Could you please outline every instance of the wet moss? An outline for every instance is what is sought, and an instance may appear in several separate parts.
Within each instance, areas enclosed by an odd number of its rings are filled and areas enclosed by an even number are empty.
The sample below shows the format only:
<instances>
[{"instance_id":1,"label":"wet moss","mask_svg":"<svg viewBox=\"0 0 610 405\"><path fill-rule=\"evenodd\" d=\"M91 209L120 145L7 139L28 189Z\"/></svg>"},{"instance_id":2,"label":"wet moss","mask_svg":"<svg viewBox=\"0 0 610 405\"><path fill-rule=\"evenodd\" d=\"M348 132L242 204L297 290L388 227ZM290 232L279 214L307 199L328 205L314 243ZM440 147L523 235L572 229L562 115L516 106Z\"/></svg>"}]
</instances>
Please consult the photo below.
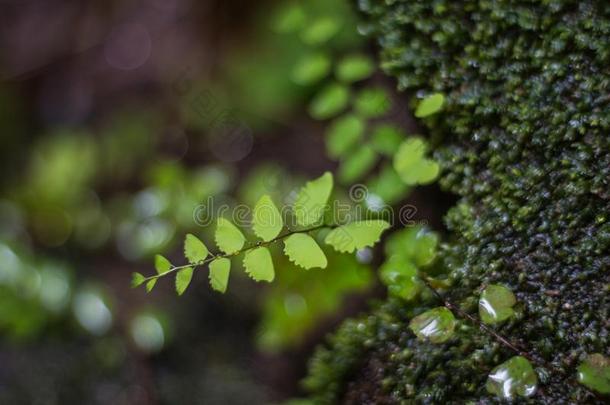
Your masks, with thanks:
<instances>
[{"instance_id":1,"label":"wet moss","mask_svg":"<svg viewBox=\"0 0 610 405\"><path fill-rule=\"evenodd\" d=\"M413 91L420 96L441 91L446 97L444 111L424 120L443 171L440 186L462 198L445 218L452 237L439 254L441 263L455 287L445 297L476 317L480 292L491 283L509 287L516 297L515 316L493 329L541 360L535 365L540 387L529 400L536 403L594 403L603 401L576 381L576 366L591 353L610 355L610 45L610 3L604 0L520 0L511 1L489 0L379 1L361 0L358 4L369 20L367 31L377 40L382 50L382 68L397 79L399 88ZM463 320L450 341L437 346L418 341L408 328L409 320L439 302L409 304L392 299L359 321L348 321L316 355L306 384L316 398L338 403L373 389L388 396L387 403L492 402L500 400L484 390L488 371L516 354ZM358 375L379 375L378 384L358 384ZM363 373L363 367L376 366L375 373Z\"/></svg>"}]
</instances>

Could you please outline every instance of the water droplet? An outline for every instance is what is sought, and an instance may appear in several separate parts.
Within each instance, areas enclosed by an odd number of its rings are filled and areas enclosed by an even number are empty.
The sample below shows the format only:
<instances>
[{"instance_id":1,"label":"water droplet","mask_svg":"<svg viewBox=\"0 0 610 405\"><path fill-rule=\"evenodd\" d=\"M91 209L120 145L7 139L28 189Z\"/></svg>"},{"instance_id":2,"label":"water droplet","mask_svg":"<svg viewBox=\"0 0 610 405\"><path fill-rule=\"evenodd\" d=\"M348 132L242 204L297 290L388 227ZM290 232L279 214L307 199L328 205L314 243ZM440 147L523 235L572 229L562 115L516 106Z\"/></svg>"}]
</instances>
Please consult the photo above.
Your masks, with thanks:
<instances>
[{"instance_id":1,"label":"water droplet","mask_svg":"<svg viewBox=\"0 0 610 405\"><path fill-rule=\"evenodd\" d=\"M453 334L454 328L455 330L456 321L451 311L444 307L438 307L425 312L412 319L409 325L410 329L416 334L419 339L423 340L427 340L433 343L442 343L448 340Z\"/></svg>"},{"instance_id":2,"label":"water droplet","mask_svg":"<svg viewBox=\"0 0 610 405\"><path fill-rule=\"evenodd\" d=\"M367 264L371 262L373 258L373 252L371 248L365 247L365 248L357 250L356 254L356 258L359 263L362 263Z\"/></svg>"},{"instance_id":3,"label":"water droplet","mask_svg":"<svg viewBox=\"0 0 610 405\"><path fill-rule=\"evenodd\" d=\"M528 360L521 356L515 356L493 369L489 375L486 385L487 391L506 399L512 399L516 396L528 397L535 393L538 380L537 376Z\"/></svg>"},{"instance_id":4,"label":"water droplet","mask_svg":"<svg viewBox=\"0 0 610 405\"><path fill-rule=\"evenodd\" d=\"M375 194L371 193L367 195L365 202L367 206L368 209L374 212L379 212L381 211L387 206L384 200L379 196Z\"/></svg>"},{"instance_id":5,"label":"water droplet","mask_svg":"<svg viewBox=\"0 0 610 405\"><path fill-rule=\"evenodd\" d=\"M516 302L516 298L510 289L501 285L490 285L482 292L479 302L479 314L481 319L484 323L491 324L502 322L511 317L514 313L512 308Z\"/></svg>"},{"instance_id":6,"label":"water droplet","mask_svg":"<svg viewBox=\"0 0 610 405\"><path fill-rule=\"evenodd\" d=\"M589 355L579 366L577 370L578 374L578 381L582 384L603 394L610 394L610 359L599 353L594 353L596 354Z\"/></svg>"}]
</instances>

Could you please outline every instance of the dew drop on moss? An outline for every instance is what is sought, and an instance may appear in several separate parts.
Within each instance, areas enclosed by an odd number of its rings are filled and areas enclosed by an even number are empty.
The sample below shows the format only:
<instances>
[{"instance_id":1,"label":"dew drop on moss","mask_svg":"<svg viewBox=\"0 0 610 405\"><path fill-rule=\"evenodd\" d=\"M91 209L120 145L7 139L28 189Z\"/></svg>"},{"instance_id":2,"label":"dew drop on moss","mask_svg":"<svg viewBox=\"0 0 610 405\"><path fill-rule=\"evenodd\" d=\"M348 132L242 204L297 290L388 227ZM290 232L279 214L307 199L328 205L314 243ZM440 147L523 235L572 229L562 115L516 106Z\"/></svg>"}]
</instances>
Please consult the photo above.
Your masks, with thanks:
<instances>
[{"instance_id":1,"label":"dew drop on moss","mask_svg":"<svg viewBox=\"0 0 610 405\"><path fill-rule=\"evenodd\" d=\"M577 370L578 374L578 381L582 384L603 394L610 394L610 359L599 353L595 353L587 357L579 366Z\"/></svg>"},{"instance_id":2,"label":"dew drop on moss","mask_svg":"<svg viewBox=\"0 0 610 405\"><path fill-rule=\"evenodd\" d=\"M448 340L453 334L456 325L456 321L451 311L444 307L437 307L421 314L413 318L409 324L410 329L416 334L419 339L429 341L433 343L442 343Z\"/></svg>"},{"instance_id":3,"label":"dew drop on moss","mask_svg":"<svg viewBox=\"0 0 610 405\"><path fill-rule=\"evenodd\" d=\"M513 399L517 396L528 397L535 393L538 380L536 375L529 361L525 358L521 356L515 356L493 369L489 376L486 384L486 388L489 392L505 399Z\"/></svg>"},{"instance_id":4,"label":"dew drop on moss","mask_svg":"<svg viewBox=\"0 0 610 405\"><path fill-rule=\"evenodd\" d=\"M512 316L514 312L512 308L516 302L516 298L510 289L502 285L488 285L481 295L479 302L479 314L481 319L484 323L491 324L498 323L504 321Z\"/></svg>"}]
</instances>

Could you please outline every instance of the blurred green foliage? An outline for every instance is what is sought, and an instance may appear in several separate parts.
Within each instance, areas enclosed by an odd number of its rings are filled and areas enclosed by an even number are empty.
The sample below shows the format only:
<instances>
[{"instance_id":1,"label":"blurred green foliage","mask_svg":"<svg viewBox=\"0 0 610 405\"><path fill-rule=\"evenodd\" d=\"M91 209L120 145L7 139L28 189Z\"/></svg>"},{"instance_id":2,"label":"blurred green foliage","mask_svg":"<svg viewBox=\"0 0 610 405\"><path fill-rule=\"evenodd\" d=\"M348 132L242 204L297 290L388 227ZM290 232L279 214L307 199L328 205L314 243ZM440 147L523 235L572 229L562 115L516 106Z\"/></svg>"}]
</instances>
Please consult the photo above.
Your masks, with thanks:
<instances>
[{"instance_id":1,"label":"blurred green foliage","mask_svg":"<svg viewBox=\"0 0 610 405\"><path fill-rule=\"evenodd\" d=\"M91 114L77 123L37 117L36 96L28 94L28 82L0 86L0 120L3 134L0 164L5 171L0 183L0 340L18 345L24 342L43 342L52 337L65 340L89 339L87 360L115 373L132 349L151 357L169 347L176 335L175 313L184 313L189 304L162 305L164 290L157 288L146 304L138 294L126 299L122 288L133 269L148 264L159 251L171 258L181 247L183 234L194 233L207 246L213 245L213 227L201 226L215 219L214 207L254 206L263 193L281 205L293 204L305 178L292 167L282 167L271 158L221 159L210 144L217 138L227 137L234 129L245 130L256 144L271 136L283 136L283 127L297 128L308 109L314 118L332 121L324 138L330 158L339 161L338 178L342 181L331 197L349 205L351 211L362 205L373 218L389 219L381 209L402 200L410 190L388 162L406 135L401 129L379 122L391 120L391 95L373 84L374 60L364 53L365 42L358 32L358 17L349 2L342 0L316 0L307 2L282 2L272 9L259 8L247 45L228 48L212 75L189 68L167 85L171 92L168 103L154 101L146 91L134 90L126 102L94 107ZM317 333L323 322L338 316L350 296L366 293L374 284L373 264L380 252L354 245L349 254L341 255L323 247L328 264L322 271L298 268L273 247L276 282L255 293L243 283L243 263L235 261L227 300L243 300L243 306L260 315L255 342L261 350L274 353L295 349ZM353 201L345 187L363 179L371 191L366 199ZM182 293L190 283L199 281L196 273L182 272L178 290ZM217 290L226 290L226 281L215 284ZM200 304L200 293L194 293L190 299ZM244 229L247 239L253 236L251 229ZM323 158L316 165L329 165ZM325 239L322 231L317 242Z\"/></svg>"},{"instance_id":2,"label":"blurred green foliage","mask_svg":"<svg viewBox=\"0 0 610 405\"><path fill-rule=\"evenodd\" d=\"M346 296L364 291L370 287L373 280L373 274L368 266L358 261L355 255L344 255L327 252L328 266L323 270L303 270L292 264L287 259L277 263L277 278L264 301L262 318L258 328L257 339L261 348L269 352L276 352L289 348L297 348L313 333L323 320L327 319L342 307Z\"/></svg>"}]
</instances>

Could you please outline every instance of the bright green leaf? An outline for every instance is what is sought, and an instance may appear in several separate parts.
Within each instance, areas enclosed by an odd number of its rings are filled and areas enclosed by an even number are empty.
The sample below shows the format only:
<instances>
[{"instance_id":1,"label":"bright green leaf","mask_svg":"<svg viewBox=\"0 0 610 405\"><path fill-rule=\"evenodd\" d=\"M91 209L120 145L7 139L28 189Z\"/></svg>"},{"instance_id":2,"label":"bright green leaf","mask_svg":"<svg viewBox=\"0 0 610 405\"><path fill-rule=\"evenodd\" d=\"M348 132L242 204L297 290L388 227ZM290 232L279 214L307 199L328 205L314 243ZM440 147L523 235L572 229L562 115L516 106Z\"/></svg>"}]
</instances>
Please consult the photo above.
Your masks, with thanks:
<instances>
[{"instance_id":1,"label":"bright green leaf","mask_svg":"<svg viewBox=\"0 0 610 405\"><path fill-rule=\"evenodd\" d=\"M444 95L440 93L435 93L424 98L419 104L415 112L415 116L419 118L426 117L435 113L441 110L443 106L444 102Z\"/></svg>"},{"instance_id":2,"label":"bright green leaf","mask_svg":"<svg viewBox=\"0 0 610 405\"><path fill-rule=\"evenodd\" d=\"M312 85L325 77L329 73L331 66L331 62L328 56L320 52L310 54L305 56L298 61L291 73L291 79L296 83L300 85Z\"/></svg>"},{"instance_id":3,"label":"bright green leaf","mask_svg":"<svg viewBox=\"0 0 610 405\"><path fill-rule=\"evenodd\" d=\"M137 272L133 272L135 273L132 273L132 280L131 284L132 288L135 288L139 286L145 282L145 276Z\"/></svg>"},{"instance_id":4,"label":"bright green leaf","mask_svg":"<svg viewBox=\"0 0 610 405\"><path fill-rule=\"evenodd\" d=\"M189 285L192 279L193 273L193 268L187 267L177 272L175 281L176 289L178 295L182 295L185 291Z\"/></svg>"},{"instance_id":5,"label":"bright green leaf","mask_svg":"<svg viewBox=\"0 0 610 405\"><path fill-rule=\"evenodd\" d=\"M326 172L320 177L312 181L307 182L305 186L300 190L294 204L294 212L298 226L307 227L319 224L322 217L326 209L328 199L332 191L333 185L333 178L331 172Z\"/></svg>"},{"instance_id":6,"label":"bright green leaf","mask_svg":"<svg viewBox=\"0 0 610 405\"><path fill-rule=\"evenodd\" d=\"M365 125L362 119L352 114L350 114L339 118L332 123L327 132L325 140L328 155L332 158L337 158L346 154L350 149L361 141L364 133Z\"/></svg>"},{"instance_id":7,"label":"bright green leaf","mask_svg":"<svg viewBox=\"0 0 610 405\"><path fill-rule=\"evenodd\" d=\"M377 87L373 88L365 88L358 94L354 102L354 107L358 114L364 117L369 118L378 117L388 112L391 106L390 96L385 89Z\"/></svg>"},{"instance_id":8,"label":"bright green leaf","mask_svg":"<svg viewBox=\"0 0 610 405\"><path fill-rule=\"evenodd\" d=\"M336 228L329 232L325 239L325 243L329 244L336 250L340 252L348 252L350 253L365 247L370 247L379 241L382 232L390 227L389 223L383 220L364 220L350 223Z\"/></svg>"},{"instance_id":9,"label":"bright green leaf","mask_svg":"<svg viewBox=\"0 0 610 405\"><path fill-rule=\"evenodd\" d=\"M244 266L246 271L249 275L252 278L256 281L263 281L272 282L275 276L274 268L270 252L266 247L259 247L246 252L244 259Z\"/></svg>"},{"instance_id":10,"label":"bright green leaf","mask_svg":"<svg viewBox=\"0 0 610 405\"><path fill-rule=\"evenodd\" d=\"M202 261L206 258L208 254L208 250L204 243L195 236L191 234L187 234L185 238L184 245L184 252L185 256L190 263L198 263Z\"/></svg>"},{"instance_id":11,"label":"bright green leaf","mask_svg":"<svg viewBox=\"0 0 610 405\"><path fill-rule=\"evenodd\" d=\"M256 235L265 241L270 241L279 235L283 227L283 218L269 195L263 195L256 204L253 211L253 230Z\"/></svg>"},{"instance_id":12,"label":"bright green leaf","mask_svg":"<svg viewBox=\"0 0 610 405\"><path fill-rule=\"evenodd\" d=\"M231 264L230 260L226 258L219 258L212 261L209 265L209 281L212 288L213 289L222 293L225 293L227 288Z\"/></svg>"},{"instance_id":13,"label":"bright green leaf","mask_svg":"<svg viewBox=\"0 0 610 405\"><path fill-rule=\"evenodd\" d=\"M326 268L327 264L327 258L322 250L311 236L303 233L298 233L290 236L284 241L285 245L284 251L288 258L297 265L306 269L317 268Z\"/></svg>"},{"instance_id":14,"label":"bright green leaf","mask_svg":"<svg viewBox=\"0 0 610 405\"><path fill-rule=\"evenodd\" d=\"M148 293L152 291L156 284L158 279L156 278L152 279L150 279L146 284L146 290Z\"/></svg>"},{"instance_id":15,"label":"bright green leaf","mask_svg":"<svg viewBox=\"0 0 610 405\"><path fill-rule=\"evenodd\" d=\"M215 234L215 240L219 249L226 254L231 254L240 250L243 246L246 239L239 229L229 221L222 217L218 218Z\"/></svg>"},{"instance_id":16,"label":"bright green leaf","mask_svg":"<svg viewBox=\"0 0 610 405\"><path fill-rule=\"evenodd\" d=\"M172 266L170 262L163 256L158 254L156 255L155 256L155 268L158 274L162 274L170 270Z\"/></svg>"},{"instance_id":17,"label":"bright green leaf","mask_svg":"<svg viewBox=\"0 0 610 405\"><path fill-rule=\"evenodd\" d=\"M409 324L409 328L415 333L420 340L427 340L433 343L443 343L452 337L456 324L457 323L453 314L450 310L445 307L438 307L427 311L412 319Z\"/></svg>"},{"instance_id":18,"label":"bright green leaf","mask_svg":"<svg viewBox=\"0 0 610 405\"><path fill-rule=\"evenodd\" d=\"M338 114L347 107L349 99L349 89L345 86L337 83L333 83L328 85L317 94L316 94L309 107L309 112L312 117L319 120L330 118Z\"/></svg>"},{"instance_id":19,"label":"bright green leaf","mask_svg":"<svg viewBox=\"0 0 610 405\"><path fill-rule=\"evenodd\" d=\"M318 45L328 41L339 31L340 25L333 17L321 17L310 24L302 31L301 38L306 44L313 45Z\"/></svg>"},{"instance_id":20,"label":"bright green leaf","mask_svg":"<svg viewBox=\"0 0 610 405\"><path fill-rule=\"evenodd\" d=\"M367 56L359 54L345 56L339 63L336 70L336 74L339 80L349 83L365 79L373 73L375 65L373 61Z\"/></svg>"},{"instance_id":21,"label":"bright green leaf","mask_svg":"<svg viewBox=\"0 0 610 405\"><path fill-rule=\"evenodd\" d=\"M341 161L338 171L338 177L341 183L346 184L352 183L360 179L372 169L377 162L378 156L373 149L366 145L363 145L351 154L347 155L345 159Z\"/></svg>"}]
</instances>

